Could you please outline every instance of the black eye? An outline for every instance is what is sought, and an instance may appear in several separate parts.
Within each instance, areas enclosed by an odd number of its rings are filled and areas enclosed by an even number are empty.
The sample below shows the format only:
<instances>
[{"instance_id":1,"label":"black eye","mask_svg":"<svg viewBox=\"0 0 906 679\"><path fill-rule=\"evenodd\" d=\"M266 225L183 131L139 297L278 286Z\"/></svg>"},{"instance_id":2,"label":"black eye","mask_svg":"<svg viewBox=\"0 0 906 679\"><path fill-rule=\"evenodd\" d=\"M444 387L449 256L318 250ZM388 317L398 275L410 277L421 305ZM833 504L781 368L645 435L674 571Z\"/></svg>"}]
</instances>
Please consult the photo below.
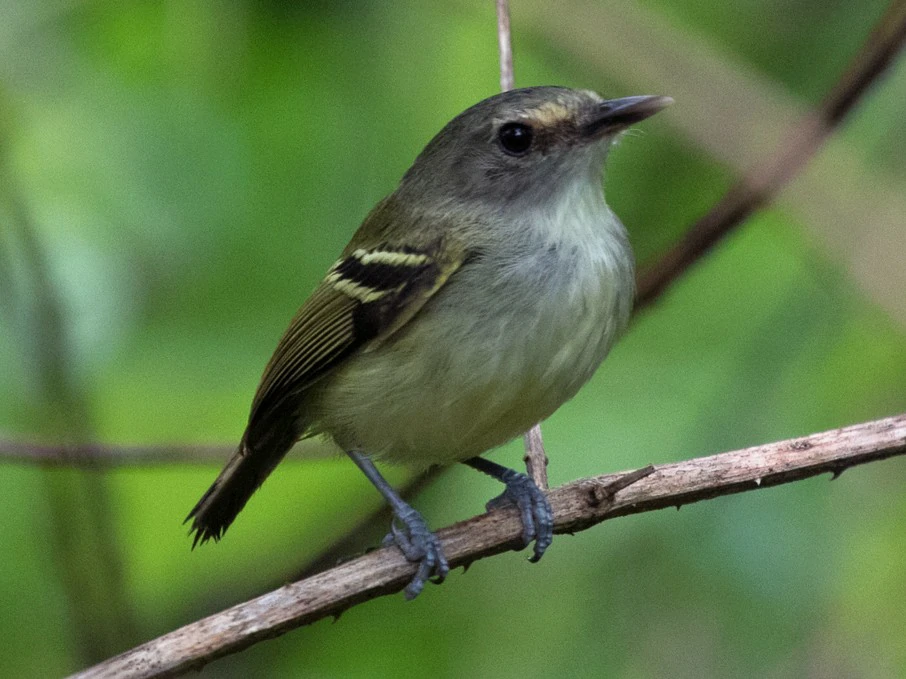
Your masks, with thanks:
<instances>
[{"instance_id":1,"label":"black eye","mask_svg":"<svg viewBox=\"0 0 906 679\"><path fill-rule=\"evenodd\" d=\"M504 151L512 155L520 156L526 153L530 148L533 137L533 131L530 126L522 123L511 122L505 124L499 129L498 136L499 141Z\"/></svg>"}]
</instances>

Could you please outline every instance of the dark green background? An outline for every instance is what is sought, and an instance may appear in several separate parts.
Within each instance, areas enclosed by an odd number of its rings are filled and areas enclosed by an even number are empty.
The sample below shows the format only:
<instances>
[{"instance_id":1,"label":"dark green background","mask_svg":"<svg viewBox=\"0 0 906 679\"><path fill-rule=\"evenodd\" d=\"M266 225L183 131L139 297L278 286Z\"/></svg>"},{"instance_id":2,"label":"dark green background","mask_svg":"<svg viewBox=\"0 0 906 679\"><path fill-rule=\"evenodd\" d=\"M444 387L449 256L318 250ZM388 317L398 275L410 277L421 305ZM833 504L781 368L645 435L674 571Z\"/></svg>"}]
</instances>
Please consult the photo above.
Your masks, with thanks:
<instances>
[{"instance_id":1,"label":"dark green background","mask_svg":"<svg viewBox=\"0 0 906 679\"><path fill-rule=\"evenodd\" d=\"M493 2L64 2L4 0L0 12L0 428L13 438L133 443L237 441L261 370L286 323L372 205L392 188L422 146L451 116L499 88ZM203 676L279 676L888 677L906 674L906 514L904 462L896 460L783 487L620 520L556 542L540 565L514 553L478 563L410 603L390 596L210 665ZM903 268L904 227L906 69L900 64L868 98L807 175L775 207L752 218L639 319L589 385L544 426L553 482L748 446L901 412L906 404L906 312L883 272ZM280 584L379 503L379 497L348 461L286 462L255 497L222 543L191 551L181 520L218 471L215 467L123 469L100 475L0 465L0 675L59 676ZM829 89L884 8L881 2L659 0L642 4L512 0L517 85L564 83L617 96L652 92L677 96L677 106L626 137L611 156L607 196L627 225L641 262L650 262L720 196L737 174L735 142L765 156L778 144L778 130ZM454 469L415 501L435 527L473 515L499 488L468 469ZM752 127L752 108L737 101L711 68L729 71L733 86L764 106ZM665 33L643 57L615 47L618 40L640 41ZM706 94L725 107L704 115L692 113ZM519 446L493 453L498 461L519 465ZM857 245L885 255L866 268ZM868 207L891 218L886 226L863 216ZM620 22L631 16L640 32L633 37Z\"/></svg>"}]
</instances>

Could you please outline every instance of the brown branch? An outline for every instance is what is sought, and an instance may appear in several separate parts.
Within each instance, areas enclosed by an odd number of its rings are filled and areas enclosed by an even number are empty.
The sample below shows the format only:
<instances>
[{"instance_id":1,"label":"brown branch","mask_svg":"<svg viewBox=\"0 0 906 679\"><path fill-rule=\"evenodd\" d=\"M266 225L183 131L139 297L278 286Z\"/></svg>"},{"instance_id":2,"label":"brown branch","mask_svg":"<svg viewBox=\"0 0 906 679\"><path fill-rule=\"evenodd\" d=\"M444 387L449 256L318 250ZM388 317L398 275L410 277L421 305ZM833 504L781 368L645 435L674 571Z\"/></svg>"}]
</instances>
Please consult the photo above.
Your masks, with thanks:
<instances>
[{"instance_id":1,"label":"brown branch","mask_svg":"<svg viewBox=\"0 0 906 679\"><path fill-rule=\"evenodd\" d=\"M717 204L687 231L683 238L652 266L639 276L636 309L641 310L655 301L665 289L723 238L758 209L773 200L776 195L806 164L836 130L841 122L892 63L906 42L906 0L893 0L856 56L820 105L795 125L774 156L739 180Z\"/></svg>"},{"instance_id":2,"label":"brown branch","mask_svg":"<svg viewBox=\"0 0 906 679\"><path fill-rule=\"evenodd\" d=\"M906 453L906 413L845 428L673 464L631 473L632 486L621 482L625 475L613 474L578 480L550 491L549 496L555 515L555 533L576 533L610 518L687 504L720 496L787 483L828 472L836 476L849 467ZM82 679L172 677L200 667L213 660L331 615L335 616L358 603L403 590L416 569L396 548L382 548L302 581L296 582L188 625L142 645L74 676ZM501 509L461 522L438 532L451 566L465 566L479 559L521 547L521 525L516 509Z\"/></svg>"},{"instance_id":3,"label":"brown branch","mask_svg":"<svg viewBox=\"0 0 906 679\"><path fill-rule=\"evenodd\" d=\"M540 424L537 424L524 434L524 445L525 453L523 458L528 474L540 489L545 490L549 488L549 483L547 471L548 460L543 443L542 433Z\"/></svg>"},{"instance_id":4,"label":"brown branch","mask_svg":"<svg viewBox=\"0 0 906 679\"><path fill-rule=\"evenodd\" d=\"M57 443L47 444L4 438L0 440L0 461L31 464L37 463L47 466L102 468L109 466L151 465L175 463L184 464L222 464L235 449L235 445L199 444L175 444L127 445L92 443L64 444Z\"/></svg>"},{"instance_id":5,"label":"brown branch","mask_svg":"<svg viewBox=\"0 0 906 679\"><path fill-rule=\"evenodd\" d=\"M497 23L500 67L500 78L501 90L505 92L514 87L514 78L509 6L508 0L496 0Z\"/></svg>"},{"instance_id":6,"label":"brown branch","mask_svg":"<svg viewBox=\"0 0 906 679\"><path fill-rule=\"evenodd\" d=\"M505 92L515 87L514 77L509 5L508 0L496 0L501 90ZM544 449L540 422L524 434L524 445L525 451L524 460L527 472L539 488L546 490L549 486L547 471L548 460Z\"/></svg>"}]
</instances>

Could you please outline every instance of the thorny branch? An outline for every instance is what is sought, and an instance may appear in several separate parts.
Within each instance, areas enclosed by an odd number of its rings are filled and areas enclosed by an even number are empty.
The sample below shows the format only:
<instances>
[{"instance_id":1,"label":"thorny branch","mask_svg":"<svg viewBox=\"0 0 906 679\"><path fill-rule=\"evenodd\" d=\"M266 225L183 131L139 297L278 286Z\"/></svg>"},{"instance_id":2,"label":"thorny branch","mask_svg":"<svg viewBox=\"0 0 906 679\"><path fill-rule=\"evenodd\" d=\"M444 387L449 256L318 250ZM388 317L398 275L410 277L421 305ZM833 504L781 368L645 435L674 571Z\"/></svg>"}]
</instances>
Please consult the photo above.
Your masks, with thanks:
<instances>
[{"instance_id":1,"label":"thorny branch","mask_svg":"<svg viewBox=\"0 0 906 679\"><path fill-rule=\"evenodd\" d=\"M906 453L906 413L846 428L628 473L631 485L624 481L626 475L611 474L575 481L550 491L549 496L555 516L555 533L575 533L608 519L782 484L829 472L835 477L850 467ZM404 589L416 569L395 547L383 548L185 626L74 676L78 679L174 677L199 668L213 660L329 616L334 616L359 603ZM456 524L437 532L452 567L466 566L479 559L521 547L521 523L515 509L501 509Z\"/></svg>"}]
</instances>

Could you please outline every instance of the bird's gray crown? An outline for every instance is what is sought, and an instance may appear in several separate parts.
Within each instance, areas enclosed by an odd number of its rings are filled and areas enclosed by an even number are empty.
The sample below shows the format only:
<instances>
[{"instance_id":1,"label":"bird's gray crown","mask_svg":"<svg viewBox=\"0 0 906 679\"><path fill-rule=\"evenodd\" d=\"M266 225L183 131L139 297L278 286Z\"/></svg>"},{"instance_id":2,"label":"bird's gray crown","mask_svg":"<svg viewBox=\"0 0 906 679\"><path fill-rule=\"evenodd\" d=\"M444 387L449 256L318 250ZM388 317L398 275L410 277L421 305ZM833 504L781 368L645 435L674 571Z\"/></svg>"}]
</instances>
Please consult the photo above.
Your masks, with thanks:
<instances>
[{"instance_id":1,"label":"bird's gray crown","mask_svg":"<svg viewBox=\"0 0 906 679\"><path fill-rule=\"evenodd\" d=\"M608 101L591 91L552 86L510 90L481 101L455 117L429 143L403 178L400 191L427 198L461 200L505 207L526 196L543 201L567 182L578 179L598 181L610 142L617 133L665 106L670 101L662 97L635 97Z\"/></svg>"}]
</instances>

